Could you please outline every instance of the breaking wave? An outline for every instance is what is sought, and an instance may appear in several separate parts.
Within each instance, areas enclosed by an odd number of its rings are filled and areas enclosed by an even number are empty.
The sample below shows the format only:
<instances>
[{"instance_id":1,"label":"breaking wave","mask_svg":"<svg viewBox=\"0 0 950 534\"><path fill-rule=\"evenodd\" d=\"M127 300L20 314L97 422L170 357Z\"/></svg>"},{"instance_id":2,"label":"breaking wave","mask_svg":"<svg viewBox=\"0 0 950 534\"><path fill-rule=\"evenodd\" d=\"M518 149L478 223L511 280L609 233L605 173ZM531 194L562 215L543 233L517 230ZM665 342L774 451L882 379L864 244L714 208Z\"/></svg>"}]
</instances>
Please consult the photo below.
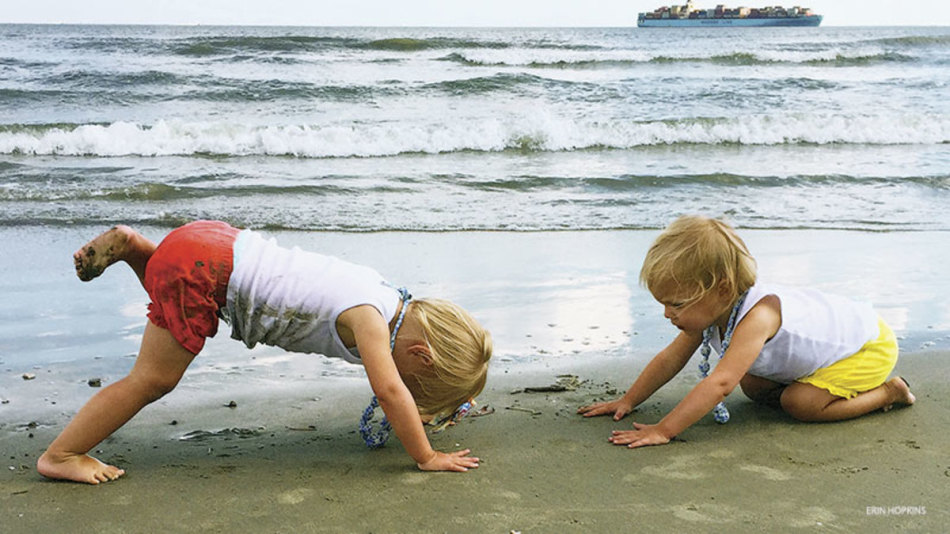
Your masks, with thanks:
<instances>
[{"instance_id":1,"label":"breaking wave","mask_svg":"<svg viewBox=\"0 0 950 534\"><path fill-rule=\"evenodd\" d=\"M463 151L568 151L592 149L632 149L653 145L702 144L768 145L829 144L908 145L950 143L950 117L927 115L874 115L791 114L785 115L752 115L730 118L696 118L650 121L582 121L539 115L431 122L350 123L325 125L255 126L231 123L160 121L150 125L125 122L98 124L13 125L0 127L0 154L91 156L161 156L184 155L241 156L286 156L306 158L379 157L410 153L447 153Z\"/></svg>"}]
</instances>

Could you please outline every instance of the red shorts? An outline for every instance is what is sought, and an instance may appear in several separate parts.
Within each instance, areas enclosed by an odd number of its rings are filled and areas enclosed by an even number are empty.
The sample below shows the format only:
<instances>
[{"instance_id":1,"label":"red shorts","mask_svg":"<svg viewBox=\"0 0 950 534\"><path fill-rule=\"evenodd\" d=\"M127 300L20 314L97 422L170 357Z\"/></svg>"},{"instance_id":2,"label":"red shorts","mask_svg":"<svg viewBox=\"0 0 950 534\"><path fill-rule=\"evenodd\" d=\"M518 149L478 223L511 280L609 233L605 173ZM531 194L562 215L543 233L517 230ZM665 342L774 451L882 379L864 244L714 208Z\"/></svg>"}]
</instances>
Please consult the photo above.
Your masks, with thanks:
<instances>
[{"instance_id":1,"label":"red shorts","mask_svg":"<svg viewBox=\"0 0 950 534\"><path fill-rule=\"evenodd\" d=\"M205 338L215 336L218 325L218 310L226 305L227 287L233 267L233 245L240 230L220 221L196 221L171 231L158 246L146 265L144 285L152 301L148 306L148 318L155 325L168 330L185 349L194 354L198 354L205 343Z\"/></svg>"}]
</instances>

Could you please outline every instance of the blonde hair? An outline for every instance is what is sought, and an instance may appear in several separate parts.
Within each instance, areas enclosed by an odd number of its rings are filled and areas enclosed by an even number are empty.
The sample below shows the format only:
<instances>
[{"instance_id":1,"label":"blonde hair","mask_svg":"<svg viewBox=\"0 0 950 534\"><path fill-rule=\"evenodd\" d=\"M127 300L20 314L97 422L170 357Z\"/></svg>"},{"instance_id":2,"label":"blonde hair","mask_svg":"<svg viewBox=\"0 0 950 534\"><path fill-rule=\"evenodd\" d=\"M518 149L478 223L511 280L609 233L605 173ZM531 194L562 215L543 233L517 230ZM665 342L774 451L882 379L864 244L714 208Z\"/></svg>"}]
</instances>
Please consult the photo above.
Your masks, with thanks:
<instances>
[{"instance_id":1,"label":"blonde hair","mask_svg":"<svg viewBox=\"0 0 950 534\"><path fill-rule=\"evenodd\" d=\"M669 225L657 238L648 251L640 273L640 282L655 294L660 287L672 283L686 293L685 305L696 301L724 283L735 300L756 282L756 263L743 241L729 224L721 220L700 216L682 216Z\"/></svg>"},{"instance_id":2,"label":"blonde hair","mask_svg":"<svg viewBox=\"0 0 950 534\"><path fill-rule=\"evenodd\" d=\"M439 299L414 299L407 313L413 316L423 330L429 345L432 364L427 371L416 377L421 390L415 400L421 415L434 417L446 412L451 413L463 403L472 399L482 391L486 382L488 365L493 349L491 335L469 313L454 303Z\"/></svg>"}]
</instances>

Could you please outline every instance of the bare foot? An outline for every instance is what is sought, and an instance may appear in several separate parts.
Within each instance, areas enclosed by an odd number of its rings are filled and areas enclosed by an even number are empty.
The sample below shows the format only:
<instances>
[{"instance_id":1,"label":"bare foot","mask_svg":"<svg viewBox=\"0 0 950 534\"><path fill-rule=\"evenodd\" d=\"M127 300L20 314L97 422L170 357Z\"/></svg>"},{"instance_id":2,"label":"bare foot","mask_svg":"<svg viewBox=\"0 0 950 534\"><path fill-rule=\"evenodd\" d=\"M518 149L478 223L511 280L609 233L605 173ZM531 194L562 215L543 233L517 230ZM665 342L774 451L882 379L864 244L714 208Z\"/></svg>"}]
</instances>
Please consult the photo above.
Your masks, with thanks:
<instances>
[{"instance_id":1,"label":"bare foot","mask_svg":"<svg viewBox=\"0 0 950 534\"><path fill-rule=\"evenodd\" d=\"M892 403L883 408L884 411L889 411L897 405L911 405L915 403L916 398L912 393L906 380L901 377L894 377L884 384L891 393L894 399Z\"/></svg>"},{"instance_id":2,"label":"bare foot","mask_svg":"<svg viewBox=\"0 0 950 534\"><path fill-rule=\"evenodd\" d=\"M77 276L83 281L89 281L101 275L107 267L124 258L128 244L135 234L134 230L127 226L120 225L107 230L81 247L73 256Z\"/></svg>"},{"instance_id":3,"label":"bare foot","mask_svg":"<svg viewBox=\"0 0 950 534\"><path fill-rule=\"evenodd\" d=\"M48 478L62 480L67 480L92 484L114 480L125 474L125 470L105 464L97 459L84 454L67 456L61 459L54 459L47 451L37 460L37 469L39 473Z\"/></svg>"}]
</instances>

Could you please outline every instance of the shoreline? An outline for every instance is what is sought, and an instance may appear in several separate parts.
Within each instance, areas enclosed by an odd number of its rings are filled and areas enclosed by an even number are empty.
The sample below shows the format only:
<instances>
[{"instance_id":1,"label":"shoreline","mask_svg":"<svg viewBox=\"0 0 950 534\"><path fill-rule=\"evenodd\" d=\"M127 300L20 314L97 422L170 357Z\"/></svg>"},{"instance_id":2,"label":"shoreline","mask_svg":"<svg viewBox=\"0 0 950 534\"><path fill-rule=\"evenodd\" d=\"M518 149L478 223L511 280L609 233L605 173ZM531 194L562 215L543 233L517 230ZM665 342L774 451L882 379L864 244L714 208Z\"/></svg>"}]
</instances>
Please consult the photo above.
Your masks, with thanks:
<instances>
[{"instance_id":1,"label":"shoreline","mask_svg":"<svg viewBox=\"0 0 950 534\"><path fill-rule=\"evenodd\" d=\"M532 232L359 233L262 230L284 245L325 252L374 268L397 285L408 287L416 297L436 296L456 301L475 315L493 333L499 355L518 359L596 353L649 357L667 343L673 332L657 304L637 280L642 258L658 230L631 230ZM0 256L0 293L9 296L7 308L0 312L0 369L27 370L53 362L86 361L136 354L143 327L147 297L130 271L119 265L89 284L76 281L71 258L73 251L108 225L67 227L0 227L6 253ZM750 230L738 229L757 260L762 281L812 287L870 302L896 332L903 350L950 350L950 281L942 272L950 254L941 244L946 233L930 231L881 233L840 230ZM222 343L207 359L239 365L255 356L236 343ZM154 240L160 240L169 229L146 226L137 228Z\"/></svg>"}]
</instances>

